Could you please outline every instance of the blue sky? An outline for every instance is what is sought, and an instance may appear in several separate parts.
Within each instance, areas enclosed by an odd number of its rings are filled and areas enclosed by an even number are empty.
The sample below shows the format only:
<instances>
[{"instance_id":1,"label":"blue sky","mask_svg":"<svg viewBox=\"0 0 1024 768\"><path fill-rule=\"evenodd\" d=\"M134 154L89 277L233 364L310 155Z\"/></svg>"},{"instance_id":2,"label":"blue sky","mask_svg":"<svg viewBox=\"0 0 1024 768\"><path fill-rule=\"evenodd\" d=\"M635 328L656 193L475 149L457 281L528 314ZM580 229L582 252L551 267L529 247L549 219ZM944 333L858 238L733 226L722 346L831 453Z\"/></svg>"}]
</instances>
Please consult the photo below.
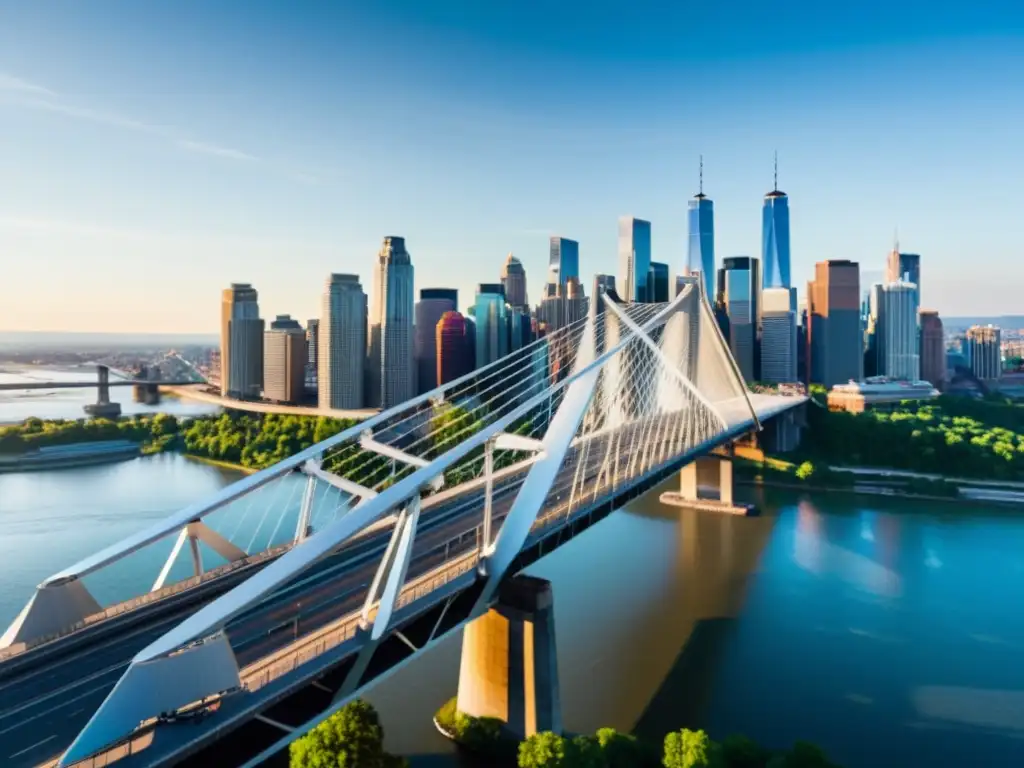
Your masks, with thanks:
<instances>
[{"instance_id":1,"label":"blue sky","mask_svg":"<svg viewBox=\"0 0 1024 768\"><path fill-rule=\"evenodd\" d=\"M948 315L1018 312L1024 279L1024 220L1020 187L1024 171L1024 5L1018 2L689 2L433 2L311 3L184 1L165 3L57 0L0 7L0 330L215 332L219 290L233 280L254 283L265 315L316 316L324 277L331 271L360 273L367 288L374 255L386 234L405 235L420 286L457 286L464 309L477 282L494 280L509 250L523 260L534 299L544 280L549 234L578 238L586 289L594 272L616 272L616 217L628 213L652 220L654 258L679 270L685 259L685 205L697 186L697 156L705 156L705 191L715 199L718 257L760 252L760 200L771 184L773 150L779 153L780 185L791 197L794 282L802 289L821 258L851 258L879 270L898 226L902 249L922 253L922 301Z\"/></svg>"}]
</instances>

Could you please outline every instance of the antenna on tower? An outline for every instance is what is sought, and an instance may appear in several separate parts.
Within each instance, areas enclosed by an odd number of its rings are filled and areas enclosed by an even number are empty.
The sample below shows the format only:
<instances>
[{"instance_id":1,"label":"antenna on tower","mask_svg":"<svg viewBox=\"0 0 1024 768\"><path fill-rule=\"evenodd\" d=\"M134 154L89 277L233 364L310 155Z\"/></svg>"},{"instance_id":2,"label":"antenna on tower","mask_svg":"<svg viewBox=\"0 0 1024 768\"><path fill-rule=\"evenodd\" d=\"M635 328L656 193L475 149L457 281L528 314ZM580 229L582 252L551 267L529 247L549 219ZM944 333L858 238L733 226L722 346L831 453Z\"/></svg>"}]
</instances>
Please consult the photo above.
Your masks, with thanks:
<instances>
[{"instance_id":1,"label":"antenna on tower","mask_svg":"<svg viewBox=\"0 0 1024 768\"><path fill-rule=\"evenodd\" d=\"M699 170L699 194L703 196L703 157L701 153L700 157Z\"/></svg>"},{"instance_id":2,"label":"antenna on tower","mask_svg":"<svg viewBox=\"0 0 1024 768\"><path fill-rule=\"evenodd\" d=\"M898 226L894 228L894 252L899 253L899 241Z\"/></svg>"},{"instance_id":3,"label":"antenna on tower","mask_svg":"<svg viewBox=\"0 0 1024 768\"><path fill-rule=\"evenodd\" d=\"M778 192L777 176L778 178L777 149L774 154L774 169L773 190Z\"/></svg>"}]
</instances>

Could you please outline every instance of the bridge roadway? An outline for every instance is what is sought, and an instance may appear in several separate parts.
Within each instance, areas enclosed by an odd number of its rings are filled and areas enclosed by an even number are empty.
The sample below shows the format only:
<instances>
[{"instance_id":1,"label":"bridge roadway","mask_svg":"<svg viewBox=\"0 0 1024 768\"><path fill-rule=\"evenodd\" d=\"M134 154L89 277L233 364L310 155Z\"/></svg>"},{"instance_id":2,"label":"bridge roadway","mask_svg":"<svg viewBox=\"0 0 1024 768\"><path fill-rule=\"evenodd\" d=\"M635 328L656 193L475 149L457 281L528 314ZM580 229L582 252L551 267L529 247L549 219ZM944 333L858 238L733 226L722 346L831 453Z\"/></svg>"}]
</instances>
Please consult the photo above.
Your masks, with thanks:
<instances>
[{"instance_id":1,"label":"bridge roadway","mask_svg":"<svg viewBox=\"0 0 1024 768\"><path fill-rule=\"evenodd\" d=\"M7 383L0 383L0 391L40 390L82 388L99 388L102 384L97 380L90 381L77 381L43 382L38 381ZM110 379L105 386L112 387L123 387L141 385L147 385L185 387L204 385L205 382L186 380L155 381L139 380Z\"/></svg>"}]
</instances>

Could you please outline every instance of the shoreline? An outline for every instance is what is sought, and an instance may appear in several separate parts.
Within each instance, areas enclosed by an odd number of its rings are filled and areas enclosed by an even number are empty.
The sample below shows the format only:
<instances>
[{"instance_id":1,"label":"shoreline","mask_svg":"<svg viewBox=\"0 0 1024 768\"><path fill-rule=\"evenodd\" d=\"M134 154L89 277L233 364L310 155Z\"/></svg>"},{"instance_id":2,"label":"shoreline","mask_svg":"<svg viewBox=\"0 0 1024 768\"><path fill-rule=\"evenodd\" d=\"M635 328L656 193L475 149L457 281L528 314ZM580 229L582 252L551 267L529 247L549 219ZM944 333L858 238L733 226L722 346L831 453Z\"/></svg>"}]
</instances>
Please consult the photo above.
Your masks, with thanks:
<instances>
[{"instance_id":1,"label":"shoreline","mask_svg":"<svg viewBox=\"0 0 1024 768\"><path fill-rule=\"evenodd\" d=\"M739 485L827 493L842 493L895 498L947 502L955 504L982 506L990 504L1011 507L1018 507L1023 505L1018 501L993 499L974 499L961 496L942 496L901 492L895 491L890 493L853 487L841 487L779 482L775 481L761 481L745 478L736 478L734 482Z\"/></svg>"},{"instance_id":2,"label":"shoreline","mask_svg":"<svg viewBox=\"0 0 1024 768\"><path fill-rule=\"evenodd\" d=\"M165 453L176 453L189 459L197 462L221 468L240 472L249 475L254 474L260 470L230 462L197 455L181 451L168 451Z\"/></svg>"}]
</instances>

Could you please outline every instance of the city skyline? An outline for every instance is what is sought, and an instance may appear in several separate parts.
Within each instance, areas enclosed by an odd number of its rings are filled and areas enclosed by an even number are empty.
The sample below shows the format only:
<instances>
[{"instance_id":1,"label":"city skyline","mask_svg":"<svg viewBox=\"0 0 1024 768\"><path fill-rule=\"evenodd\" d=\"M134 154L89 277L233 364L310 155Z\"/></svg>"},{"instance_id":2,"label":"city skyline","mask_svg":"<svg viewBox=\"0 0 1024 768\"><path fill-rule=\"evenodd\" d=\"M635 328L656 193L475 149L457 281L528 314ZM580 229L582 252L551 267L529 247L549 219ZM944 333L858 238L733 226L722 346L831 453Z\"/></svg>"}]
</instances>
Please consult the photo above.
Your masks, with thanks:
<instances>
[{"instance_id":1,"label":"city skyline","mask_svg":"<svg viewBox=\"0 0 1024 768\"><path fill-rule=\"evenodd\" d=\"M315 317L324 273L354 273L371 286L370 262L382 236L398 231L415 245L419 287L450 286L470 297L477 282L495 280L509 250L523 262L531 298L543 295L550 236L563 233L580 243L581 283L598 273L617 274L615 220L626 212L652 222L652 258L679 275L687 258L686 204L698 192L697 157L704 155L704 192L715 201L715 258L761 253L763 193L772 183L772 155L777 149L791 209L791 282L801 288L820 259L840 258L868 265L883 261L896 226L908 251L924 254L930 266L921 304L951 316L1014 312L1016 282L962 274L964 253L981 254L991 270L1012 274L1023 233L1016 216L1015 168L1024 163L1024 149L1012 138L1021 108L997 95L1021 90L1024 59L1017 36L1024 28L1024 12L888 13L868 25L816 7L770 16L755 6L731 12L671 9L581 20L580 34L567 37L490 7L465 14L442 2L433 20L416 7L386 3L364 10L304 8L285 17L294 34L279 36L280 10L257 3L246 10L244 44L236 41L240 17L221 6L122 9L100 2L56 13L32 6L6 13L0 29L0 159L6 178L0 193L0 243L6 278L0 286L0 329L209 333L218 325L208 297L237 279L260 286L262 305L299 317ZM643 118L652 102L667 106L655 124ZM706 69L699 81L683 76L697 61ZM250 43L267 51L258 63L245 54ZM187 38L193 55L185 62L175 53ZM607 112L608 88L618 94L619 108ZM394 43L385 51L372 45L382 34ZM428 63L410 51L436 51ZM161 285L154 301L153 269Z\"/></svg>"}]
</instances>

